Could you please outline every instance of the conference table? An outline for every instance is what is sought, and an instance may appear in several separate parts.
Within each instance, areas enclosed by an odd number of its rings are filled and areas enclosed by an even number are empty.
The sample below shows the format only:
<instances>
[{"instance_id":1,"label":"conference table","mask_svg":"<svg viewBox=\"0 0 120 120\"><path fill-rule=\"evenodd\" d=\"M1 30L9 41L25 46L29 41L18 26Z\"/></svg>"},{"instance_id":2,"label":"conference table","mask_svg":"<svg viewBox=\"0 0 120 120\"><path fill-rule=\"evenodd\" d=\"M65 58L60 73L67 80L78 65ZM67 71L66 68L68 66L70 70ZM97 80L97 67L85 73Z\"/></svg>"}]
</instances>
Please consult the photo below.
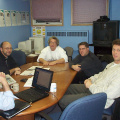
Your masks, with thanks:
<instances>
[{"instance_id":1,"label":"conference table","mask_svg":"<svg viewBox=\"0 0 120 120\"><path fill-rule=\"evenodd\" d=\"M26 70L32 66L42 66L44 67L42 68L50 68L51 71L54 71L53 76L52 83L56 83L57 87L57 91L55 92L49 92L49 96L40 100L31 104L33 105L31 107L27 109L15 116L16 117L11 118L11 120L34 120L34 115L35 113L43 110L48 108L57 103L58 103L58 102L62 97L71 83L73 79L77 72L69 68L69 63L59 64L53 65L55 66L43 66L43 65L43 64L36 62L32 62L34 63L30 63L22 65L21 68L22 72ZM30 87L23 87L25 83L21 82L20 80L24 78L29 78L33 76L29 76L15 75L17 76L13 75L12 76L17 82L18 84L19 82L19 88L20 86L19 92L25 90L29 88ZM0 117L0 120L5 120L4 118Z\"/></svg>"}]
</instances>

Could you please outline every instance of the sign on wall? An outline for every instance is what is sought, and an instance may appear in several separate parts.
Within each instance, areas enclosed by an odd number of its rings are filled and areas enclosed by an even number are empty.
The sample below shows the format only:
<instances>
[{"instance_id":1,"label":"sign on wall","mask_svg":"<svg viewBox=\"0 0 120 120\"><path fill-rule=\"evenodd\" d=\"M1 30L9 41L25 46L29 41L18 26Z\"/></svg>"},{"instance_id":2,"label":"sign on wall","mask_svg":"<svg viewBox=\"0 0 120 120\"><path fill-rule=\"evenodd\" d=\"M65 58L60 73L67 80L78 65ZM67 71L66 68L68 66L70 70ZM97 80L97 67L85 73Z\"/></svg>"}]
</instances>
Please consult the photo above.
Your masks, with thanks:
<instances>
[{"instance_id":1,"label":"sign on wall","mask_svg":"<svg viewBox=\"0 0 120 120\"><path fill-rule=\"evenodd\" d=\"M4 15L4 10L0 10L0 27L4 27L5 26Z\"/></svg>"},{"instance_id":2,"label":"sign on wall","mask_svg":"<svg viewBox=\"0 0 120 120\"><path fill-rule=\"evenodd\" d=\"M22 11L7 10L1 10L0 8L0 27L14 26L23 25L29 25L30 23L29 16L30 16L28 11L24 11L20 12Z\"/></svg>"},{"instance_id":3,"label":"sign on wall","mask_svg":"<svg viewBox=\"0 0 120 120\"><path fill-rule=\"evenodd\" d=\"M45 36L45 26L41 26L39 27L33 27L32 31L33 29L33 37L36 37Z\"/></svg>"}]
</instances>

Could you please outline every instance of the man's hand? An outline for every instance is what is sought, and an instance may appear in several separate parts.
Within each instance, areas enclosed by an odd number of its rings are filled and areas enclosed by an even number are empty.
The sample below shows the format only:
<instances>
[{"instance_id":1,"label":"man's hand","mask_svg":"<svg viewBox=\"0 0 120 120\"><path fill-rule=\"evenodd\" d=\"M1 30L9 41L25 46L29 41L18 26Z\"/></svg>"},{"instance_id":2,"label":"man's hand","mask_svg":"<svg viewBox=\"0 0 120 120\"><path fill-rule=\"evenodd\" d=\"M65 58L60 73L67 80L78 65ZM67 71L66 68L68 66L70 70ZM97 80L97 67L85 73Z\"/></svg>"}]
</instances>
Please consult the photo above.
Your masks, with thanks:
<instances>
[{"instance_id":1,"label":"man's hand","mask_svg":"<svg viewBox=\"0 0 120 120\"><path fill-rule=\"evenodd\" d=\"M75 65L72 65L72 67L75 71L79 72L81 70L80 66L82 65L77 65L79 64Z\"/></svg>"},{"instance_id":2,"label":"man's hand","mask_svg":"<svg viewBox=\"0 0 120 120\"><path fill-rule=\"evenodd\" d=\"M44 61L43 64L44 65L49 65L49 62L48 61Z\"/></svg>"},{"instance_id":3,"label":"man's hand","mask_svg":"<svg viewBox=\"0 0 120 120\"><path fill-rule=\"evenodd\" d=\"M57 64L56 61L53 61L49 63L49 65L53 65Z\"/></svg>"},{"instance_id":4,"label":"man's hand","mask_svg":"<svg viewBox=\"0 0 120 120\"><path fill-rule=\"evenodd\" d=\"M21 70L18 66L16 69L15 67L15 70L14 74L16 75L21 73Z\"/></svg>"},{"instance_id":5,"label":"man's hand","mask_svg":"<svg viewBox=\"0 0 120 120\"><path fill-rule=\"evenodd\" d=\"M0 83L4 83L2 82L6 81L5 74L6 73L0 72Z\"/></svg>"},{"instance_id":6,"label":"man's hand","mask_svg":"<svg viewBox=\"0 0 120 120\"><path fill-rule=\"evenodd\" d=\"M1 72L0 73L0 83L2 83L4 91L9 91L10 90L7 80L6 82L5 73Z\"/></svg>"},{"instance_id":7,"label":"man's hand","mask_svg":"<svg viewBox=\"0 0 120 120\"><path fill-rule=\"evenodd\" d=\"M92 84L91 80L90 79L86 79L84 82L86 88L89 88Z\"/></svg>"}]
</instances>

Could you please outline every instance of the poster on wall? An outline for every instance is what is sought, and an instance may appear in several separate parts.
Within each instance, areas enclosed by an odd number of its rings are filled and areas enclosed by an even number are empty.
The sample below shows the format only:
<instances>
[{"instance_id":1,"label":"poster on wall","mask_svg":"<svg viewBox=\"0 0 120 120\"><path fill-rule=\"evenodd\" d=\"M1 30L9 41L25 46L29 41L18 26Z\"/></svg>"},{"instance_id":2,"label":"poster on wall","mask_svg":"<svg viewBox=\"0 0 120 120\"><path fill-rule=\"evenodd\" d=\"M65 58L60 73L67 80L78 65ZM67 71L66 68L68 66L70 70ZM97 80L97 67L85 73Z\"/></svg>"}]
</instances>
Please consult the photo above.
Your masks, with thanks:
<instances>
[{"instance_id":1,"label":"poster on wall","mask_svg":"<svg viewBox=\"0 0 120 120\"><path fill-rule=\"evenodd\" d=\"M26 24L29 25L30 23L29 16L29 12L26 12Z\"/></svg>"},{"instance_id":2,"label":"poster on wall","mask_svg":"<svg viewBox=\"0 0 120 120\"><path fill-rule=\"evenodd\" d=\"M5 20L5 25L7 26L11 26L11 20L10 11L8 10L4 10Z\"/></svg>"},{"instance_id":3,"label":"poster on wall","mask_svg":"<svg viewBox=\"0 0 120 120\"><path fill-rule=\"evenodd\" d=\"M25 12L21 12L21 21L22 25L26 25L26 17Z\"/></svg>"},{"instance_id":4,"label":"poster on wall","mask_svg":"<svg viewBox=\"0 0 120 120\"><path fill-rule=\"evenodd\" d=\"M4 15L4 10L1 10L0 8L0 27L4 27L5 26Z\"/></svg>"},{"instance_id":5,"label":"poster on wall","mask_svg":"<svg viewBox=\"0 0 120 120\"><path fill-rule=\"evenodd\" d=\"M16 26L17 25L16 16L16 11L11 11L11 16L12 22L12 26Z\"/></svg>"},{"instance_id":6,"label":"poster on wall","mask_svg":"<svg viewBox=\"0 0 120 120\"><path fill-rule=\"evenodd\" d=\"M45 26L40 26L38 27L33 27L32 31L33 29L33 37L36 37L45 36Z\"/></svg>"},{"instance_id":7,"label":"poster on wall","mask_svg":"<svg viewBox=\"0 0 120 120\"><path fill-rule=\"evenodd\" d=\"M21 12L17 11L16 12L17 25L21 25Z\"/></svg>"}]
</instances>

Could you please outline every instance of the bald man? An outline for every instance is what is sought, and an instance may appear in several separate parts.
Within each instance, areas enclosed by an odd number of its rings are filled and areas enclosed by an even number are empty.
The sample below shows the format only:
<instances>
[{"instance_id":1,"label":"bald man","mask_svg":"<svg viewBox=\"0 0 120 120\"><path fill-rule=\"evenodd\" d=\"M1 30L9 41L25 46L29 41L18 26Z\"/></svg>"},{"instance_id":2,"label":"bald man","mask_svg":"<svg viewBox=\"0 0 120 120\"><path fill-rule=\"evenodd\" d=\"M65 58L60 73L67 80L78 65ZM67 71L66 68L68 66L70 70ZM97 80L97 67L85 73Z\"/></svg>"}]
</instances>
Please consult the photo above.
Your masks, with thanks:
<instances>
[{"instance_id":1,"label":"bald man","mask_svg":"<svg viewBox=\"0 0 120 120\"><path fill-rule=\"evenodd\" d=\"M2 42L0 48L0 72L4 72L6 74L10 74L10 75L14 73L16 75L21 73L21 70L18 66L15 61L12 57L11 55L12 51L12 46L9 42L5 41L6 42Z\"/></svg>"}]
</instances>

